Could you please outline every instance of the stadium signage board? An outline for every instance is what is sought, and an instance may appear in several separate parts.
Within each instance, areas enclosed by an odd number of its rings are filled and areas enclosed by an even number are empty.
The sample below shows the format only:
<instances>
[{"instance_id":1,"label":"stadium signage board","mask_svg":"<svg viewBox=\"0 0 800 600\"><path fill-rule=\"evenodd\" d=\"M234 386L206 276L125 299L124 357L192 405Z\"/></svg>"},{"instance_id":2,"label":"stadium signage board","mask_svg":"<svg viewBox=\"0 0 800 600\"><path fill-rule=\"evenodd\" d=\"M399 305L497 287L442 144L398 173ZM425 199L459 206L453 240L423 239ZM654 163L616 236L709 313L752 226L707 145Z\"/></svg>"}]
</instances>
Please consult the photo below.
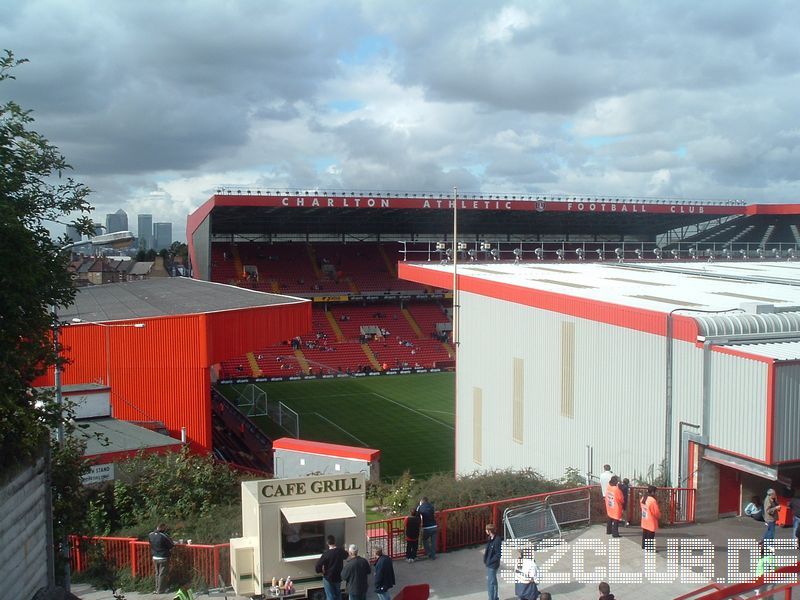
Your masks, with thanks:
<instances>
[{"instance_id":1,"label":"stadium signage board","mask_svg":"<svg viewBox=\"0 0 800 600\"><path fill-rule=\"evenodd\" d=\"M407 197L305 196L218 194L213 197L217 206L252 206L298 208L388 209L452 210L456 206L460 210L495 211L563 212L675 214L746 214L746 206L739 204L672 202L668 200L638 201L618 199L595 200L587 198L583 201L562 199L510 199L506 196L491 198L463 198L456 201L446 198Z\"/></svg>"},{"instance_id":2,"label":"stadium signage board","mask_svg":"<svg viewBox=\"0 0 800 600\"><path fill-rule=\"evenodd\" d=\"M270 480L261 483L259 494L265 498L270 499L274 498L326 496L332 494L338 494L344 492L352 492L364 489L364 477L351 476L341 477L334 478L322 478L309 481L295 479L284 482L280 480Z\"/></svg>"}]
</instances>

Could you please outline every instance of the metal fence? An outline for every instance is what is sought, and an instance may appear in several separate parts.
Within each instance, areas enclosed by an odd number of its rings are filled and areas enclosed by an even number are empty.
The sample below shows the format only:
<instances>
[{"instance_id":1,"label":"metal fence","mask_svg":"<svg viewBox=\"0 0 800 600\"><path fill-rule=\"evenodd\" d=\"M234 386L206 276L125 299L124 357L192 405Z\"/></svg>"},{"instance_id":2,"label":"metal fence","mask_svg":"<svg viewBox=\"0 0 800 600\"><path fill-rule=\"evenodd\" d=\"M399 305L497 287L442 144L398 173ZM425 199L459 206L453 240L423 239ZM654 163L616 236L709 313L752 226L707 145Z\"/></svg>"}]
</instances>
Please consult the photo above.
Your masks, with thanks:
<instances>
[{"instance_id":1,"label":"metal fence","mask_svg":"<svg viewBox=\"0 0 800 600\"><path fill-rule=\"evenodd\" d=\"M551 508L560 527L587 525L606 521L605 510L599 486L580 487L444 510L437 512L438 533L437 540L438 553L480 544L486 541L485 527L488 523L500 524L505 510L541 501ZM133 577L153 576L153 566L148 542L130 538L70 536L72 570L77 573L85 571L98 556L115 568L130 567ZM227 585L230 580L230 544L176 544L170 570L201 579L209 586L217 586L221 578ZM392 559L405 557L405 520L403 516L366 523L367 556L373 556L375 547L381 547ZM656 493L662 512L661 524L670 525L694 522L695 490L687 488L659 488ZM626 515L633 525L640 521L639 497L646 488L631 488Z\"/></svg>"}]
</instances>

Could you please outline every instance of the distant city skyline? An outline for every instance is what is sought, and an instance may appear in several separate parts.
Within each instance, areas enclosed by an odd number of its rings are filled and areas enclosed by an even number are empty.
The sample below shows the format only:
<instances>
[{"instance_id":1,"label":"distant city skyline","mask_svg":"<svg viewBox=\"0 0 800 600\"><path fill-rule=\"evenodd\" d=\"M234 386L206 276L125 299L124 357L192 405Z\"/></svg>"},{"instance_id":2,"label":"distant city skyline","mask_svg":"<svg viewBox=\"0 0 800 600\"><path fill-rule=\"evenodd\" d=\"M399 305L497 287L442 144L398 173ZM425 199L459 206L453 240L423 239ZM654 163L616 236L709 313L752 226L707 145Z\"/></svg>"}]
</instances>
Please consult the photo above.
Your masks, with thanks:
<instances>
[{"instance_id":1,"label":"distant city skyline","mask_svg":"<svg viewBox=\"0 0 800 600\"><path fill-rule=\"evenodd\" d=\"M131 230L136 236L139 249L148 250L153 249L158 250L169 248L173 241L173 223L169 221L154 222L152 213L136 213L136 230L132 231L129 225L128 215L124 209L119 209L114 212L106 214L104 224L94 219L94 223L97 234ZM73 242L80 242L83 237L74 226L68 224L63 232Z\"/></svg>"}]
</instances>

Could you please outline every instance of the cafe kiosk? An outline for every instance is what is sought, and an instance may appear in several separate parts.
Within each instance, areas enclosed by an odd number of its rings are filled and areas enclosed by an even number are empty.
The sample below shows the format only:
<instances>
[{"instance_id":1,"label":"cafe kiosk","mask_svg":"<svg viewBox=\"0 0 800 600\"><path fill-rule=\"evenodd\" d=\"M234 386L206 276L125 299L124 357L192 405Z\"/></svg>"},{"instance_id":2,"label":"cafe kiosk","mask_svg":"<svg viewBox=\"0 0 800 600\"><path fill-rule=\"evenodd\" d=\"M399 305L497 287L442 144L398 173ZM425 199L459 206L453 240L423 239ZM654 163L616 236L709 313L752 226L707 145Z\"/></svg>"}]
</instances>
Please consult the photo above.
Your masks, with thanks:
<instances>
[{"instance_id":1,"label":"cafe kiosk","mask_svg":"<svg viewBox=\"0 0 800 600\"><path fill-rule=\"evenodd\" d=\"M231 581L236 595L275 597L272 581L290 577L298 593L315 597L322 588L321 576L315 572L315 565L322 552L327 549L326 536L333 535L341 548L353 543L364 553L366 546L365 499L366 481L363 473L344 474L242 482L242 537L230 540Z\"/></svg>"}]
</instances>

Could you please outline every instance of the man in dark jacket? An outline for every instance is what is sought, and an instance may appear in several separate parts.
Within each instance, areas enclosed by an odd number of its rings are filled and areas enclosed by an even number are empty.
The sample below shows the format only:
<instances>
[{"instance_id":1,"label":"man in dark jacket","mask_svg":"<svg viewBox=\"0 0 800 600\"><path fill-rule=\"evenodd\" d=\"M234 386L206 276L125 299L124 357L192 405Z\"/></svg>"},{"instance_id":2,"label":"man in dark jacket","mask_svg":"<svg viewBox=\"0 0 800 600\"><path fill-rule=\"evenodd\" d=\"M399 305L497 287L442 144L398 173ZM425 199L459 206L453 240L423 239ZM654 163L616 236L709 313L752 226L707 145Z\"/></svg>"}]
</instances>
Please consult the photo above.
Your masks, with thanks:
<instances>
[{"instance_id":1,"label":"man in dark jacket","mask_svg":"<svg viewBox=\"0 0 800 600\"><path fill-rule=\"evenodd\" d=\"M351 544L348 549L349 557L343 567L341 575L346 584L347 592L349 596L349 600L366 600L368 585L368 576L371 572L371 568L368 561L362 557L358 556L358 550L357 546Z\"/></svg>"},{"instance_id":2,"label":"man in dark jacket","mask_svg":"<svg viewBox=\"0 0 800 600\"><path fill-rule=\"evenodd\" d=\"M437 534L438 528L435 517L435 509L432 503L429 502L427 497L422 497L419 504L417 511L422 520L422 527L423 545L426 555L432 560L436 560L436 552Z\"/></svg>"},{"instance_id":3,"label":"man in dark jacket","mask_svg":"<svg viewBox=\"0 0 800 600\"><path fill-rule=\"evenodd\" d=\"M496 526L490 523L486 527L486 533L489 537L484 553L483 561L487 569L487 580L488 600L499 600L498 589L497 574L500 564L502 545L502 537L497 534Z\"/></svg>"},{"instance_id":4,"label":"man in dark jacket","mask_svg":"<svg viewBox=\"0 0 800 600\"><path fill-rule=\"evenodd\" d=\"M148 535L155 572L155 588L154 593L161 594L166 593L165 585L168 575L168 565L171 551L175 544L166 532L166 524L160 523L154 531Z\"/></svg>"},{"instance_id":5,"label":"man in dark jacket","mask_svg":"<svg viewBox=\"0 0 800 600\"><path fill-rule=\"evenodd\" d=\"M611 593L609 584L605 582L601 582L598 587L599 594L599 600L614 600L615 598L614 594Z\"/></svg>"},{"instance_id":6,"label":"man in dark jacket","mask_svg":"<svg viewBox=\"0 0 800 600\"><path fill-rule=\"evenodd\" d=\"M324 552L318 560L315 567L315 572L323 574L323 585L326 596L326 600L341 600L341 583L342 579L341 575L343 567L344 560L348 558L347 552L337 546L335 537L328 534L327 539L328 549Z\"/></svg>"},{"instance_id":7,"label":"man in dark jacket","mask_svg":"<svg viewBox=\"0 0 800 600\"><path fill-rule=\"evenodd\" d=\"M388 556L384 555L382 548L376 548L375 553L376 561L374 565L375 573L374 580L375 590L379 600L390 600L390 596L388 590L395 585L395 578L392 561Z\"/></svg>"}]
</instances>

